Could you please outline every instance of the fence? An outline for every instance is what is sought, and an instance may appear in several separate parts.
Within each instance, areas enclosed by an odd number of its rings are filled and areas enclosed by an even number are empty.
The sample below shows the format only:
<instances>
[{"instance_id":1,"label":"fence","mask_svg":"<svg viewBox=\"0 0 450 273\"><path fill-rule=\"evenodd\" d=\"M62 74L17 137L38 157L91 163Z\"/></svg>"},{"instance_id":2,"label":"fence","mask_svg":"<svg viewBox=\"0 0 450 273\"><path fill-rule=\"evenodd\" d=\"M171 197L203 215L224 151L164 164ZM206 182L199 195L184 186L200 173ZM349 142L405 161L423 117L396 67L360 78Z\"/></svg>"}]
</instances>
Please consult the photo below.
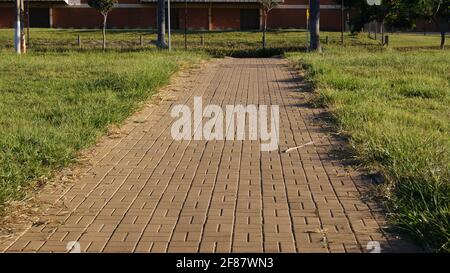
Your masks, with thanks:
<instances>
[{"instance_id":1,"label":"fence","mask_svg":"<svg viewBox=\"0 0 450 273\"><path fill-rule=\"evenodd\" d=\"M79 34L66 34L49 36L31 33L27 46L30 49L38 51L55 51L78 50L85 50L102 49L102 38L101 34L87 31ZM113 33L108 33L106 37L106 41L108 49L117 49L128 50L148 48L156 48L156 34L152 33L144 33L140 34L132 33L121 33L120 35L116 35ZM8 35L0 35L0 49L9 49L14 47L12 36ZM201 35L190 35L188 43L193 47L206 46ZM177 40L172 43L177 47L184 47L184 39L183 42Z\"/></svg>"},{"instance_id":2,"label":"fence","mask_svg":"<svg viewBox=\"0 0 450 273\"><path fill-rule=\"evenodd\" d=\"M389 45L389 35L387 35L386 30L384 24L376 21L372 21L365 25L364 29L367 30L369 38L380 42L381 45Z\"/></svg>"},{"instance_id":3,"label":"fence","mask_svg":"<svg viewBox=\"0 0 450 273\"><path fill-rule=\"evenodd\" d=\"M203 50L208 52L215 56L252 57L258 57L278 55L288 51L300 51L306 49L306 34L305 30L293 30L291 31L274 31L268 32L267 43L266 49L262 49L262 33L258 31L250 31L245 33L229 31L214 32L194 31L187 32L187 50ZM102 34L100 30L87 30L65 29L63 30L33 29L30 33L28 49L32 51L69 51L102 50ZM156 50L156 44L157 36L154 30L108 30L106 39L108 49L125 51L138 50ZM12 50L13 46L13 34L12 30L0 30L0 49ZM172 34L172 48L176 50L185 50L185 37L183 31L174 31Z\"/></svg>"}]
</instances>

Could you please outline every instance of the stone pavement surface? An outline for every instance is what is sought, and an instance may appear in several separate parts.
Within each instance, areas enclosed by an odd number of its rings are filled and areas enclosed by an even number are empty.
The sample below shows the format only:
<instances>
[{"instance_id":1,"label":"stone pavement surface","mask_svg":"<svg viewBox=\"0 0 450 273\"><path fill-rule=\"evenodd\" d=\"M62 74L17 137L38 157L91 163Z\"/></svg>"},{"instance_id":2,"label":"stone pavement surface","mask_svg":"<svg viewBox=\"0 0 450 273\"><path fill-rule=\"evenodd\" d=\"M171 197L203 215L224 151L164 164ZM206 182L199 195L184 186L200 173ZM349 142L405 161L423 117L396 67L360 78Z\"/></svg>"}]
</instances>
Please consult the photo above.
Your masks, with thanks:
<instances>
[{"instance_id":1,"label":"stone pavement surface","mask_svg":"<svg viewBox=\"0 0 450 273\"><path fill-rule=\"evenodd\" d=\"M366 247L369 241L378 241L383 252L402 251L417 251L411 244L384 233L381 227L385 225L382 210L364 197L372 181L342 163L332 155L332 150L341 147L344 143L329 136L317 120L324 110L310 108L304 103L308 92L301 92L305 85L284 59L237 59L227 58L213 61L204 67L179 76L185 79L168 87L157 103L148 104L125 123L118 136L104 138L93 150L93 155L80 178L64 187L45 187L38 195L39 200L52 204L41 216L41 220L11 240L3 242L0 249L9 252L67 252L67 244L72 241L79 242L81 252L367 252ZM280 105L280 150L262 153L259 141L215 141L195 140L174 141L171 136L171 125L174 120L169 113L175 104L193 105L193 96L202 96L204 105ZM285 149L312 142L310 144L285 154Z\"/></svg>"}]
</instances>

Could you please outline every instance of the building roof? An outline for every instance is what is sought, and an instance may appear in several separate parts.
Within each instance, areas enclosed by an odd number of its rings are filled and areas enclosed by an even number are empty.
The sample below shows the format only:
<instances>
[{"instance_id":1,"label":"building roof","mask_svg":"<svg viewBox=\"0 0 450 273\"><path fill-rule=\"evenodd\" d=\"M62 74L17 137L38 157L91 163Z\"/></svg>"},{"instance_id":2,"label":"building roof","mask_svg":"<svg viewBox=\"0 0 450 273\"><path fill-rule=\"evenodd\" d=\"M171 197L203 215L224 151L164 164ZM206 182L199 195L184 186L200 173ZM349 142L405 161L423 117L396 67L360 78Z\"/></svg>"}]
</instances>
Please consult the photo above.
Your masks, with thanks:
<instances>
[{"instance_id":1,"label":"building roof","mask_svg":"<svg viewBox=\"0 0 450 273\"><path fill-rule=\"evenodd\" d=\"M223 4L230 3L258 3L261 1L259 0L185 0L189 3L225 3ZM48 3L65 3L69 5L76 3L80 4L79 3L79 0L23 0L26 2L43 3L47 2ZM159 0L140 0L141 3L155 3ZM186 1L184 0L171 0L171 2L178 3L183 3ZM17 0L0 0L0 4L2 2L14 2ZM284 2L284 0L279 0L280 4Z\"/></svg>"},{"instance_id":2,"label":"building roof","mask_svg":"<svg viewBox=\"0 0 450 273\"><path fill-rule=\"evenodd\" d=\"M25 4L27 2L54 2L67 3L71 0L24 0ZM0 0L0 2L14 2L17 0Z\"/></svg>"},{"instance_id":3,"label":"building roof","mask_svg":"<svg viewBox=\"0 0 450 273\"><path fill-rule=\"evenodd\" d=\"M258 3L261 1L257 0L186 0L189 3ZM69 4L72 0L24 0L26 3L27 1L34 2L64 2ZM140 2L145 3L157 2L159 0L140 0ZM15 2L15 0L0 0L0 2ZM171 0L171 2L185 2L185 0L175 0ZM284 0L279 0L280 3L284 2Z\"/></svg>"},{"instance_id":4,"label":"building roof","mask_svg":"<svg viewBox=\"0 0 450 273\"><path fill-rule=\"evenodd\" d=\"M257 0L185 0L189 3L258 3L261 1ZM140 0L140 2L145 3L157 2L159 0ZM184 0L171 0L171 2L180 2L184 3L186 1Z\"/></svg>"}]
</instances>

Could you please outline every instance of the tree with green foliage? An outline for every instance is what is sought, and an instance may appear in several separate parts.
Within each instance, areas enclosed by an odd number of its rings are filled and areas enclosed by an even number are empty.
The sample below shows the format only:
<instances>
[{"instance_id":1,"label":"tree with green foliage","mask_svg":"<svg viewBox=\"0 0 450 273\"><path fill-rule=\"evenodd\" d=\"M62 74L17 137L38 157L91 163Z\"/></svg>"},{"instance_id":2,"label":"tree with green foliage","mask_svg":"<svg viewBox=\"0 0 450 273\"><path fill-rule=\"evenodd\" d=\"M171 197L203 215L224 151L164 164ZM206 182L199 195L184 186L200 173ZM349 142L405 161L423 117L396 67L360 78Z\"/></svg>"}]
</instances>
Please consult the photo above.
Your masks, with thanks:
<instances>
[{"instance_id":1,"label":"tree with green foliage","mask_svg":"<svg viewBox=\"0 0 450 273\"><path fill-rule=\"evenodd\" d=\"M114 7L117 2L117 0L88 0L88 5L93 8L100 12L103 17L103 40L102 49L105 50L106 48L106 32L107 18L108 14Z\"/></svg>"},{"instance_id":2,"label":"tree with green foliage","mask_svg":"<svg viewBox=\"0 0 450 273\"><path fill-rule=\"evenodd\" d=\"M368 5L367 0L346 0L345 3L347 7L357 11L357 15L350 20L350 24L353 32L360 32L364 25L370 22L375 21L392 27L396 27L408 29L412 28L414 25L414 19L410 10L410 6L407 0L385 0L381 1L381 5ZM341 0L335 0L340 4Z\"/></svg>"},{"instance_id":3,"label":"tree with green foliage","mask_svg":"<svg viewBox=\"0 0 450 273\"><path fill-rule=\"evenodd\" d=\"M263 39L262 37L263 49L267 48L266 47L266 40L267 24L268 16L270 11L275 8L279 5L279 0L260 0L261 5L262 7L264 19L263 17Z\"/></svg>"},{"instance_id":4,"label":"tree with green foliage","mask_svg":"<svg viewBox=\"0 0 450 273\"><path fill-rule=\"evenodd\" d=\"M320 0L310 0L309 6L310 14L309 20L310 30L310 50L313 51L321 52L322 51L320 41Z\"/></svg>"},{"instance_id":5,"label":"tree with green foliage","mask_svg":"<svg viewBox=\"0 0 450 273\"><path fill-rule=\"evenodd\" d=\"M427 21L432 21L440 32L441 36L440 48L443 49L445 48L446 33L449 31L450 15L450 0L414 0L410 4L413 8L414 13L417 17Z\"/></svg>"},{"instance_id":6,"label":"tree with green foliage","mask_svg":"<svg viewBox=\"0 0 450 273\"><path fill-rule=\"evenodd\" d=\"M377 6L370 6L367 4L367 0L346 0L346 6L358 11L358 15L353 17L350 22L352 28L352 32L360 32L364 25L372 21L376 21L380 23L386 23L388 26L405 29L413 29L418 19L422 19L426 21L432 21L441 34L441 39L440 48L444 49L445 43L445 38L449 28L450 14L450 0L382 0L381 5ZM336 0L337 4L341 2L341 0Z\"/></svg>"}]
</instances>

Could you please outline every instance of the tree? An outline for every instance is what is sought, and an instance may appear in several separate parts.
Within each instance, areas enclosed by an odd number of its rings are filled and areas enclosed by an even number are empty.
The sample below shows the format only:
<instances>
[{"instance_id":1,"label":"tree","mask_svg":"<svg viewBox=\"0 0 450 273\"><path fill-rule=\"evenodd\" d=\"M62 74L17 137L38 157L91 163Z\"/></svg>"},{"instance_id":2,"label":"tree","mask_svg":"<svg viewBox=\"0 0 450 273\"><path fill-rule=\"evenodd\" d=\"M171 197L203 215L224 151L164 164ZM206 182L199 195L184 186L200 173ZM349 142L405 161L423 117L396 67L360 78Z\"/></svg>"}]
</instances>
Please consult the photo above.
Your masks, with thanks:
<instances>
[{"instance_id":1,"label":"tree","mask_svg":"<svg viewBox=\"0 0 450 273\"><path fill-rule=\"evenodd\" d=\"M107 18L108 14L114 7L117 2L117 0L88 0L88 5L93 8L100 12L103 17L103 40L102 49L105 50L106 48L106 30Z\"/></svg>"},{"instance_id":2,"label":"tree","mask_svg":"<svg viewBox=\"0 0 450 273\"><path fill-rule=\"evenodd\" d=\"M448 32L449 25L450 19L450 0L415 0L415 5L411 5L416 13L416 16L427 21L432 21L440 32L441 36L440 48L443 49L445 48L446 32Z\"/></svg>"},{"instance_id":3,"label":"tree","mask_svg":"<svg viewBox=\"0 0 450 273\"><path fill-rule=\"evenodd\" d=\"M429 22L433 22L440 33L441 37L440 48L444 49L445 46L446 34L449 30L450 14L450 0L382 0L380 6L370 6L367 4L367 0L345 0L347 5L358 12L358 15L352 18L350 24L352 28L352 32L359 32L365 24L374 21L385 23L389 26L404 29L413 29L418 19L422 19ZM342 0L336 0L338 3Z\"/></svg>"},{"instance_id":4,"label":"tree","mask_svg":"<svg viewBox=\"0 0 450 273\"><path fill-rule=\"evenodd\" d=\"M160 48L167 48L167 45L165 39L165 0L158 0L157 7L157 29L158 33L157 38L157 46Z\"/></svg>"},{"instance_id":5,"label":"tree","mask_svg":"<svg viewBox=\"0 0 450 273\"><path fill-rule=\"evenodd\" d=\"M267 24L268 16L270 11L275 8L279 5L279 0L260 0L260 2L262 6L264 18L263 25L263 39L262 37L263 49L267 48L266 47L266 40Z\"/></svg>"},{"instance_id":6,"label":"tree","mask_svg":"<svg viewBox=\"0 0 450 273\"><path fill-rule=\"evenodd\" d=\"M414 19L411 15L409 0L385 0L381 1L381 5L375 5L369 6L366 0L345 0L346 5L354 10L358 11L356 15L350 20L350 24L352 32L357 32L361 31L364 25L373 21L377 21L383 25L385 24L392 27L397 27L405 29L411 29L414 25Z\"/></svg>"},{"instance_id":7,"label":"tree","mask_svg":"<svg viewBox=\"0 0 450 273\"><path fill-rule=\"evenodd\" d=\"M310 50L314 51L321 52L320 35L320 0L310 0L309 6L310 12Z\"/></svg>"}]
</instances>

